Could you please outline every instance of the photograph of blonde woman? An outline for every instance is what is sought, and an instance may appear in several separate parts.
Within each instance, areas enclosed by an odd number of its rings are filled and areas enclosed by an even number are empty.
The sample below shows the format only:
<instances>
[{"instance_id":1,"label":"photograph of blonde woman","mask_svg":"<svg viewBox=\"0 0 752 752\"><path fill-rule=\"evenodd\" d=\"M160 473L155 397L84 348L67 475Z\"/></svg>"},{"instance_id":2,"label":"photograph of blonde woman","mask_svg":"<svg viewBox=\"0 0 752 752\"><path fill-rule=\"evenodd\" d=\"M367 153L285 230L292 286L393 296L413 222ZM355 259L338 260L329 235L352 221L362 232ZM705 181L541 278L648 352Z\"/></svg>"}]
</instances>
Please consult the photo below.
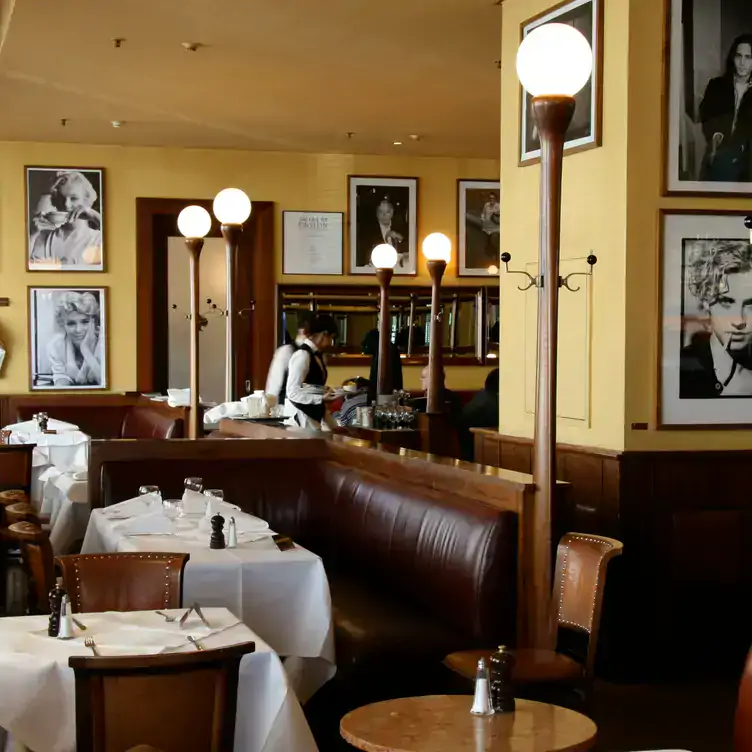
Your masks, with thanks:
<instances>
[{"instance_id":1,"label":"photograph of blonde woman","mask_svg":"<svg viewBox=\"0 0 752 752\"><path fill-rule=\"evenodd\" d=\"M102 238L103 234L102 207L103 170L99 169L90 169L26 167L27 195L28 270L83 271L103 271Z\"/></svg>"},{"instance_id":2,"label":"photograph of blonde woman","mask_svg":"<svg viewBox=\"0 0 752 752\"><path fill-rule=\"evenodd\" d=\"M107 388L106 375L105 288L64 289L60 288L30 288L30 317L32 389L86 389Z\"/></svg>"}]
</instances>

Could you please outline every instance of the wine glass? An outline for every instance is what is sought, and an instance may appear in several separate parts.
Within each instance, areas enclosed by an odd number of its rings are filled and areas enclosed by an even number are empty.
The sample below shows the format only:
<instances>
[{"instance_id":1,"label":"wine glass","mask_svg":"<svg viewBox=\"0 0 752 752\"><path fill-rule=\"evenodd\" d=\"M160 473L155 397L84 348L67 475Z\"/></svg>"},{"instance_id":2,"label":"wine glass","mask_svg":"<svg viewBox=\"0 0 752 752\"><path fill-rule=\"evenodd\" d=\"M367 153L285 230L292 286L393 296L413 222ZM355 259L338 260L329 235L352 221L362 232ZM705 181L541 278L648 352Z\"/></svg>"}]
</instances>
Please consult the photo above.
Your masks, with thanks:
<instances>
[{"instance_id":1,"label":"wine glass","mask_svg":"<svg viewBox=\"0 0 752 752\"><path fill-rule=\"evenodd\" d=\"M224 500L224 493L222 489L208 489L203 492L204 496L210 497L215 499Z\"/></svg>"},{"instance_id":2,"label":"wine glass","mask_svg":"<svg viewBox=\"0 0 752 752\"><path fill-rule=\"evenodd\" d=\"M144 485L139 487L139 496L149 496L150 498L143 500L150 506L156 502L162 500L161 490L158 486L152 485Z\"/></svg>"},{"instance_id":3,"label":"wine glass","mask_svg":"<svg viewBox=\"0 0 752 752\"><path fill-rule=\"evenodd\" d=\"M199 477L189 477L184 479L184 489L194 491L201 494L203 487L203 479Z\"/></svg>"},{"instance_id":4,"label":"wine glass","mask_svg":"<svg viewBox=\"0 0 752 752\"><path fill-rule=\"evenodd\" d=\"M163 512L166 517L171 520L175 520L179 516L181 505L181 499L163 499Z\"/></svg>"}]
</instances>

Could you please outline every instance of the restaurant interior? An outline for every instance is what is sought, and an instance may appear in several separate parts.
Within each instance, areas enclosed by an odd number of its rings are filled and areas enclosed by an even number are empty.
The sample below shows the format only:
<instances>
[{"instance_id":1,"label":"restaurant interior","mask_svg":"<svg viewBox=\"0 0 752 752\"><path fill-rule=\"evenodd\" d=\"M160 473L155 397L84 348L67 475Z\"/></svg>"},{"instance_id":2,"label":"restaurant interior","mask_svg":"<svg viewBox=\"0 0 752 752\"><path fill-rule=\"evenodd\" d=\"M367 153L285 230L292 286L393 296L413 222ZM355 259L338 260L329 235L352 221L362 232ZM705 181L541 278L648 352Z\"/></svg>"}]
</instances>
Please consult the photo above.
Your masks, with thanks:
<instances>
[{"instance_id":1,"label":"restaurant interior","mask_svg":"<svg viewBox=\"0 0 752 752\"><path fill-rule=\"evenodd\" d=\"M745 467L752 457L752 86L752 8L737 0L386 0L379 3L131 0L123 5L77 0L0 0L0 593L0 751L26 752L752 752L752 617L743 597L752 593L752 509Z\"/></svg>"}]
</instances>

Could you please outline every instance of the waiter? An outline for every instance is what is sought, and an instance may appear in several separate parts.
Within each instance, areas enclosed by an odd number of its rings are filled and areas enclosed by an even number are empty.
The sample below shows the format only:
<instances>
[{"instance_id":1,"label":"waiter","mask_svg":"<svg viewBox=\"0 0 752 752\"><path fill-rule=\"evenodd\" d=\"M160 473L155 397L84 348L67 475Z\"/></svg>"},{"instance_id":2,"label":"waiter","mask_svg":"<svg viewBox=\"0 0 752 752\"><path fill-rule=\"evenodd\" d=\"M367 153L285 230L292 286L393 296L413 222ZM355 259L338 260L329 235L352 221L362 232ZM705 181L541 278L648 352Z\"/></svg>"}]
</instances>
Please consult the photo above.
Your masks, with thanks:
<instances>
[{"instance_id":1,"label":"waiter","mask_svg":"<svg viewBox=\"0 0 752 752\"><path fill-rule=\"evenodd\" d=\"M290 360L297 349L303 344L310 333L309 329L311 313L307 311L298 312L298 329L294 342L289 341L289 336L285 330L286 343L277 349L271 362L267 378L265 394L274 396L277 400L277 404L284 404L286 395L286 382Z\"/></svg>"},{"instance_id":2,"label":"waiter","mask_svg":"<svg viewBox=\"0 0 752 752\"><path fill-rule=\"evenodd\" d=\"M331 420L328 416L325 403L332 401L335 397L331 390L326 390L327 370L322 355L332 348L338 335L337 324L331 315L317 314L311 320L309 328L310 333L292 356L289 363L286 387L285 411L289 418L286 424L321 430L323 424L331 425Z\"/></svg>"}]
</instances>

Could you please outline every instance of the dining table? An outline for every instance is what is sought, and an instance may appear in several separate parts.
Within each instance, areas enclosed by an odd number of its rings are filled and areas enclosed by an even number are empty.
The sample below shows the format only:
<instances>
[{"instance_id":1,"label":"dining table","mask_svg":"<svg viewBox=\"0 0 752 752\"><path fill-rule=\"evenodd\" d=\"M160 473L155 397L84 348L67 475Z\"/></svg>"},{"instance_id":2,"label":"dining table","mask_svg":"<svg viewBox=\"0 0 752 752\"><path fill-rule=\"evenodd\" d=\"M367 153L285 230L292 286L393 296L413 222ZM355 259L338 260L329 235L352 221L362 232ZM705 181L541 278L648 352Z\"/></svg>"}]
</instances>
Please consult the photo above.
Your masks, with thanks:
<instances>
[{"instance_id":1,"label":"dining table","mask_svg":"<svg viewBox=\"0 0 752 752\"><path fill-rule=\"evenodd\" d=\"M318 555L296 544L288 550L280 550L267 523L228 504L217 507L228 520L231 515L235 519L238 538L237 548L210 549L211 526L205 514L187 515L171 520L166 517L161 501L140 497L92 511L81 550L82 554L129 552L170 552L191 554L183 575L183 599L186 604L196 602L203 606L228 608L284 658L285 669L300 700L304 702L335 674L336 670L331 599L328 581L322 560Z\"/></svg>"},{"instance_id":2,"label":"dining table","mask_svg":"<svg viewBox=\"0 0 752 752\"><path fill-rule=\"evenodd\" d=\"M315 752L317 747L280 659L272 647L226 608L203 608L202 612L208 626L193 612L181 627L180 618L185 610L166 610L166 616L150 611L91 613L77 613L76 618L83 629L74 626L74 639L63 640L47 636L48 616L5 617L0 619L0 727L6 737L0 748L38 752L76 752L74 672L68 665L70 656L93 655L84 639L91 638L101 656L142 655L191 651L198 648L189 638L199 641L202 649L209 650L251 641L255 642L255 651L244 656L240 662L234 747L234 752ZM180 722L177 718L165 719L165 723Z\"/></svg>"},{"instance_id":3,"label":"dining table","mask_svg":"<svg viewBox=\"0 0 752 752\"><path fill-rule=\"evenodd\" d=\"M32 461L31 494L30 501L39 513L50 518L49 529L51 546L56 554L69 553L84 537L90 512L88 497L87 474L90 438L75 425L50 419L50 432L43 432L31 421L6 426L2 430L9 431L9 444L33 444Z\"/></svg>"}]
</instances>

